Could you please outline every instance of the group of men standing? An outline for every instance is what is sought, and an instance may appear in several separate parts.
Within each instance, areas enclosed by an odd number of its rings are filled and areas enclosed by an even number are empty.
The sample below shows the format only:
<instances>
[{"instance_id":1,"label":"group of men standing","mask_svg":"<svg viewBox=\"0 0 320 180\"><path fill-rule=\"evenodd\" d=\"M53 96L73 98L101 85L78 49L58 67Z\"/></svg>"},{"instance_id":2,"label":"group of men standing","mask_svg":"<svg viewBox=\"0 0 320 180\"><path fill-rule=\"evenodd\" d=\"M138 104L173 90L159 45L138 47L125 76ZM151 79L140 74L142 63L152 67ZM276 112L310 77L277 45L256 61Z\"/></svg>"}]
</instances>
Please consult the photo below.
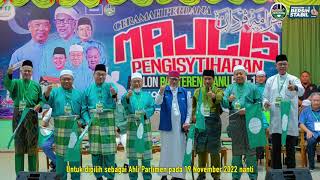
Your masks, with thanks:
<instances>
[{"instance_id":1,"label":"group of men standing","mask_svg":"<svg viewBox=\"0 0 320 180\"><path fill-rule=\"evenodd\" d=\"M232 139L232 166L242 167L244 162L247 166L252 166L255 171L248 173L250 179L257 179L258 174L257 169L256 149L251 147L249 142L246 119L248 105L260 104L266 111L270 111L270 127L272 147L272 168L281 168L281 142L283 131L283 119L281 115L280 104L285 101L290 103L290 110L288 127L286 133L287 168L295 168L295 151L294 147L298 134L298 96L303 96L304 90L299 79L287 73L288 61L286 55L277 55L276 60L276 66L278 73L268 79L264 87L264 79L257 85L247 81L247 71L241 64L234 67L234 83L229 85L224 91L214 85L214 70L203 70L203 86L195 90L193 96L184 88L179 86L180 75L178 71L169 71L168 76L168 85L161 87L154 100L149 93L143 91L143 81L141 73L133 73L131 77L130 88L127 93L122 96L121 102L126 112L128 121L126 150L130 166L137 166L140 158L143 166L150 167L152 156L152 142L150 117L154 114L156 104L161 106L159 128L161 135L161 142L160 167L183 167L183 163L187 145L186 136L191 126L195 125L195 151L198 155L198 167L206 167L208 163L206 156L210 154L211 166L217 168L221 167L220 161L221 135L221 119L222 107L229 110L229 125L227 129L229 135ZM39 84L31 80L32 70L32 63L27 60L22 63L22 79L12 80L12 69L9 68L8 73L5 78L5 85L14 101L14 108L13 129L19 128L15 139L15 154L16 173L24 170L23 163L23 153L29 153L29 171L35 171L36 162L35 155L37 146L38 126L37 114L44 103L50 105L54 119L54 140L57 157L56 162L57 175L63 179L67 178L66 167L70 148L77 148L81 139L79 128L84 128L84 131L88 131L90 145L89 150L92 155L92 166L115 167L116 139L115 111L117 104L117 88L111 83L105 83L106 67L102 64L95 65L94 78L95 82L82 93L73 87L73 72L69 70L62 70L60 74L61 87L55 88L50 87L42 94ZM174 179L186 179L186 170L180 173L160 173L163 180L169 175ZM114 173L95 173L96 178L101 180L103 176L114 180ZM231 174L233 179L240 179L242 174L238 171ZM144 172L142 177L146 180L152 179L152 174ZM215 180L220 179L220 172L210 174ZM137 173L129 173L129 178L133 180L138 178ZM70 166L81 166L78 160L70 162ZM206 179L206 173L200 173L197 179ZM80 179L80 174L72 173L72 179ZM22 122L24 126L20 127L17 124ZM27 116L22 115L27 109ZM266 74L259 72L260 77ZM80 157L80 151L75 155ZM245 162L242 161L245 155Z\"/></svg>"}]
</instances>

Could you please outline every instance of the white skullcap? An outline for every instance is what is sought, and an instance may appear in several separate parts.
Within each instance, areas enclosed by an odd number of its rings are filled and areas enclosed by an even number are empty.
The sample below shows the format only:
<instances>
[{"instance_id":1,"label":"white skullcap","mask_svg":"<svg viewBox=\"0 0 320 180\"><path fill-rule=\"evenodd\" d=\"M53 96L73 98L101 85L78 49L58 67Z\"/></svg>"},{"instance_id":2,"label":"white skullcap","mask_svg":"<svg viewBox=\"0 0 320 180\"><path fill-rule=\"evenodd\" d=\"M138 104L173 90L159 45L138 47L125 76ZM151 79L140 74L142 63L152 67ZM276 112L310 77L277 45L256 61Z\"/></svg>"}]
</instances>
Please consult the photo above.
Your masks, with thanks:
<instances>
[{"instance_id":1,"label":"white skullcap","mask_svg":"<svg viewBox=\"0 0 320 180\"><path fill-rule=\"evenodd\" d=\"M57 8L56 7L54 18L55 16L55 20L57 18L57 14L66 14L70 16L74 19L77 20L79 15L77 11L73 8L71 7L72 8L67 8L60 6Z\"/></svg>"},{"instance_id":2,"label":"white skullcap","mask_svg":"<svg viewBox=\"0 0 320 180\"><path fill-rule=\"evenodd\" d=\"M245 66L240 65L236 65L238 66L235 66L233 72L235 72L239 70L243 70L245 73L246 71L244 67Z\"/></svg>"},{"instance_id":3,"label":"white skullcap","mask_svg":"<svg viewBox=\"0 0 320 180\"><path fill-rule=\"evenodd\" d=\"M142 79L142 77L141 73L133 73L131 76L131 80L135 78L139 78Z\"/></svg>"},{"instance_id":4,"label":"white skullcap","mask_svg":"<svg viewBox=\"0 0 320 180\"><path fill-rule=\"evenodd\" d=\"M69 75L73 77L73 72L70 70L62 70L60 73L60 77L64 75Z\"/></svg>"},{"instance_id":5,"label":"white skullcap","mask_svg":"<svg viewBox=\"0 0 320 180\"><path fill-rule=\"evenodd\" d=\"M309 106L311 105L311 101L307 99L302 101L302 106L306 106L304 107Z\"/></svg>"},{"instance_id":6,"label":"white skullcap","mask_svg":"<svg viewBox=\"0 0 320 180\"><path fill-rule=\"evenodd\" d=\"M71 45L69 49L69 52L75 51L79 51L83 52L83 47L77 44L73 44L75 45Z\"/></svg>"},{"instance_id":7,"label":"white skullcap","mask_svg":"<svg viewBox=\"0 0 320 180\"><path fill-rule=\"evenodd\" d=\"M262 70L256 72L256 76L266 76L266 73Z\"/></svg>"}]
</instances>

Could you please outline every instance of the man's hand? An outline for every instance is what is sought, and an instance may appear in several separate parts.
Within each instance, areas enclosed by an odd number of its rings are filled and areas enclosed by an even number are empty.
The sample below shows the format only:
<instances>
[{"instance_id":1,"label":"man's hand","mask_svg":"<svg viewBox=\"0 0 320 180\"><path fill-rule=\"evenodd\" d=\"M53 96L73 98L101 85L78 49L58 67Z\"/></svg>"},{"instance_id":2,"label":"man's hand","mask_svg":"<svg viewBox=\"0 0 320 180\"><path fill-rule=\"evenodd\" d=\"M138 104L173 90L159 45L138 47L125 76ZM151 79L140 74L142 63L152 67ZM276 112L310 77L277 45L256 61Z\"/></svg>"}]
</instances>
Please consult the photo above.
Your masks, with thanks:
<instances>
[{"instance_id":1,"label":"man's hand","mask_svg":"<svg viewBox=\"0 0 320 180\"><path fill-rule=\"evenodd\" d=\"M246 111L244 108L240 110L239 113L241 115L245 115Z\"/></svg>"},{"instance_id":2,"label":"man's hand","mask_svg":"<svg viewBox=\"0 0 320 180\"><path fill-rule=\"evenodd\" d=\"M12 75L13 73L13 68L14 67L10 66L7 71L8 75Z\"/></svg>"},{"instance_id":3,"label":"man's hand","mask_svg":"<svg viewBox=\"0 0 320 180\"><path fill-rule=\"evenodd\" d=\"M46 127L50 124L48 122L44 121L42 121L42 126L44 127Z\"/></svg>"},{"instance_id":4,"label":"man's hand","mask_svg":"<svg viewBox=\"0 0 320 180\"><path fill-rule=\"evenodd\" d=\"M39 113L41 107L42 106L38 104L38 106L37 104L34 108L34 112L35 111Z\"/></svg>"},{"instance_id":5,"label":"man's hand","mask_svg":"<svg viewBox=\"0 0 320 180\"><path fill-rule=\"evenodd\" d=\"M234 94L231 94L228 99L230 101L228 102L232 102L236 99L235 98Z\"/></svg>"},{"instance_id":6,"label":"man's hand","mask_svg":"<svg viewBox=\"0 0 320 180\"><path fill-rule=\"evenodd\" d=\"M116 94L116 91L111 85L110 90L111 94L114 95Z\"/></svg>"},{"instance_id":7,"label":"man's hand","mask_svg":"<svg viewBox=\"0 0 320 180\"><path fill-rule=\"evenodd\" d=\"M126 97L126 99L130 99L130 97L131 97L133 92L132 89L130 89L127 94Z\"/></svg>"},{"instance_id":8,"label":"man's hand","mask_svg":"<svg viewBox=\"0 0 320 180\"><path fill-rule=\"evenodd\" d=\"M183 126L184 131L187 132L189 129L190 128L190 124L188 123L184 123Z\"/></svg>"},{"instance_id":9,"label":"man's hand","mask_svg":"<svg viewBox=\"0 0 320 180\"><path fill-rule=\"evenodd\" d=\"M307 139L309 139L313 137L313 133L309 130L307 132Z\"/></svg>"},{"instance_id":10,"label":"man's hand","mask_svg":"<svg viewBox=\"0 0 320 180\"><path fill-rule=\"evenodd\" d=\"M212 88L210 86L209 88L209 92L208 90L207 96L210 98L215 99L215 95L216 97L215 93L212 92Z\"/></svg>"},{"instance_id":11,"label":"man's hand","mask_svg":"<svg viewBox=\"0 0 320 180\"><path fill-rule=\"evenodd\" d=\"M292 81L289 81L288 90L291 91L295 91L296 87L295 85L290 82Z\"/></svg>"},{"instance_id":12,"label":"man's hand","mask_svg":"<svg viewBox=\"0 0 320 180\"><path fill-rule=\"evenodd\" d=\"M84 129L85 127L86 125L87 127L87 123L83 124L82 123L81 121L78 121L78 127Z\"/></svg>"},{"instance_id":13,"label":"man's hand","mask_svg":"<svg viewBox=\"0 0 320 180\"><path fill-rule=\"evenodd\" d=\"M271 105L270 102L266 101L268 102L265 102L264 106L266 110L270 109Z\"/></svg>"},{"instance_id":14,"label":"man's hand","mask_svg":"<svg viewBox=\"0 0 320 180\"><path fill-rule=\"evenodd\" d=\"M47 88L46 92L45 93L45 97L49 97L52 90L52 85L49 85Z\"/></svg>"},{"instance_id":15,"label":"man's hand","mask_svg":"<svg viewBox=\"0 0 320 180\"><path fill-rule=\"evenodd\" d=\"M164 91L166 86L164 85L160 87L160 94L163 95Z\"/></svg>"}]
</instances>

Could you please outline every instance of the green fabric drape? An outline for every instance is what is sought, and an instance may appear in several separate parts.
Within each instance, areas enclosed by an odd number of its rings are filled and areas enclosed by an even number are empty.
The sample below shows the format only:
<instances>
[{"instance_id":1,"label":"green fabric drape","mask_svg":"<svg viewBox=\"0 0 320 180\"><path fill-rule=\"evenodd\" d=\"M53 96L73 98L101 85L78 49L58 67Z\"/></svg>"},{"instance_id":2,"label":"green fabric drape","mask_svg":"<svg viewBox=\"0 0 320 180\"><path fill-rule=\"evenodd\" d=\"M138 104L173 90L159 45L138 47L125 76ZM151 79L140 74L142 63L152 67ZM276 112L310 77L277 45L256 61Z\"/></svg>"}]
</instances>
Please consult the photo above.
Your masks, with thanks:
<instances>
[{"instance_id":1,"label":"green fabric drape","mask_svg":"<svg viewBox=\"0 0 320 180\"><path fill-rule=\"evenodd\" d=\"M312 78L312 82L318 86L320 83L320 76L319 72L320 68L319 60L320 56L320 18L310 19L292 19L286 18L283 22L282 31L282 52L288 56L289 64L289 73L294 75L300 78L300 73L305 70L310 71Z\"/></svg>"}]
</instances>

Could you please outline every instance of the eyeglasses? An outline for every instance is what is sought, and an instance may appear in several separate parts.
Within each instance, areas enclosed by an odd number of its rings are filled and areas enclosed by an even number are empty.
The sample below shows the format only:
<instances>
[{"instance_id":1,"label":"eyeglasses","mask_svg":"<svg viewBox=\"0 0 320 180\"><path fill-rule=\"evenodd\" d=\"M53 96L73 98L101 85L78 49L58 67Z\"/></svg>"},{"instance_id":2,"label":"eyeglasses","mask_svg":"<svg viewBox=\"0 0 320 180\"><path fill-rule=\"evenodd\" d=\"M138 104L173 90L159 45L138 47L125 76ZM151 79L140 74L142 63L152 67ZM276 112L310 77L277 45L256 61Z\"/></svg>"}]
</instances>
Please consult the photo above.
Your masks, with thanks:
<instances>
[{"instance_id":1,"label":"eyeglasses","mask_svg":"<svg viewBox=\"0 0 320 180\"><path fill-rule=\"evenodd\" d=\"M73 19L56 19L53 21L57 24L70 24L76 21Z\"/></svg>"}]
</instances>

